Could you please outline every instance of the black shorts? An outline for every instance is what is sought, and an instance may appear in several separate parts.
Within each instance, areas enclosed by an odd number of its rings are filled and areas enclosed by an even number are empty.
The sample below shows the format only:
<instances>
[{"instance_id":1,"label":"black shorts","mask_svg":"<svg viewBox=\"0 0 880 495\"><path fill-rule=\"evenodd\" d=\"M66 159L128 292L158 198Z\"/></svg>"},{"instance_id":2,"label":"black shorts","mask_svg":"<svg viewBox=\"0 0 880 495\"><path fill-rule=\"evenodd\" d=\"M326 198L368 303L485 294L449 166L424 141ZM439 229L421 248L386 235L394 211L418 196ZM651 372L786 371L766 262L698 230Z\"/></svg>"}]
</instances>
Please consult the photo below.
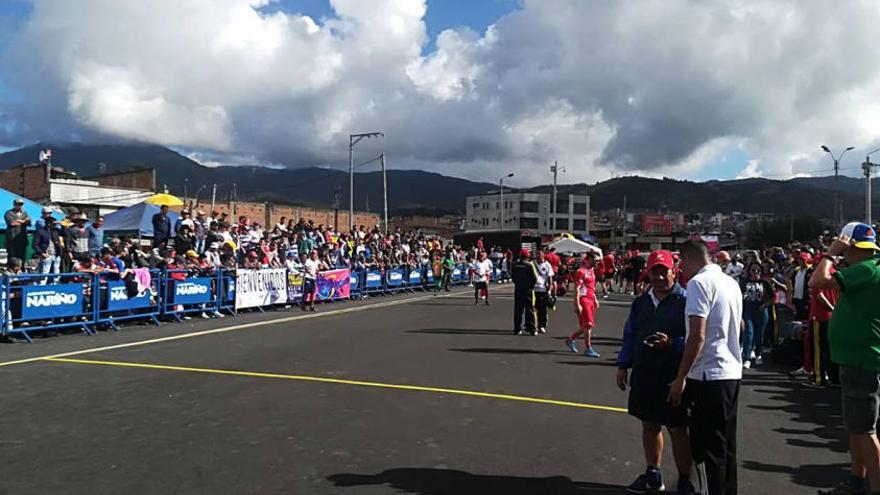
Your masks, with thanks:
<instances>
[{"instance_id":1,"label":"black shorts","mask_svg":"<svg viewBox=\"0 0 880 495\"><path fill-rule=\"evenodd\" d=\"M661 425L674 428L688 426L687 410L684 406L674 407L667 400L669 384L675 379L678 369L648 368L633 368L630 378L630 391L628 405L629 414L643 421L657 423Z\"/></svg>"},{"instance_id":2,"label":"black shorts","mask_svg":"<svg viewBox=\"0 0 880 495\"><path fill-rule=\"evenodd\" d=\"M488 290L488 285L486 281L485 280L481 280L479 281L475 281L474 284L475 289L484 289Z\"/></svg>"}]
</instances>

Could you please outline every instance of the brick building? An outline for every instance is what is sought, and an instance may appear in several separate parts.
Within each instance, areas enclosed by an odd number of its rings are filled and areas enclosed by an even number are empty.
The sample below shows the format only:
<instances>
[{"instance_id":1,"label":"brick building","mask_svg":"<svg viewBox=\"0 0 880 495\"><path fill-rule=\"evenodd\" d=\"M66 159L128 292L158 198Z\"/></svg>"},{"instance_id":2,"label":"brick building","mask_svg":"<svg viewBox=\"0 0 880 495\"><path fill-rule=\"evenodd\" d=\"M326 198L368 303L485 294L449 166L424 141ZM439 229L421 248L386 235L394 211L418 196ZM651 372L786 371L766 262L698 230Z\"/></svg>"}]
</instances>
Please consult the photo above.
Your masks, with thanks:
<instances>
[{"instance_id":1,"label":"brick building","mask_svg":"<svg viewBox=\"0 0 880 495\"><path fill-rule=\"evenodd\" d=\"M82 178L60 167L45 163L20 165L0 172L0 187L35 201L45 204L53 204L69 211L76 210L93 217L99 214L106 214L141 202L152 194L155 189L155 169L138 169L114 173L88 178Z\"/></svg>"},{"instance_id":2,"label":"brick building","mask_svg":"<svg viewBox=\"0 0 880 495\"><path fill-rule=\"evenodd\" d=\"M262 224L271 226L280 221L281 217L297 220L301 218L314 221L316 225L321 224L333 226L335 230L348 230L348 210L338 210L338 217L336 210L307 207L255 202L215 202L214 208L222 212L226 212L232 220L243 215ZM355 212L355 225L366 225L369 229L381 223L380 215L366 212ZM206 214L210 214L211 203L203 203L193 202L189 205L195 210L202 209Z\"/></svg>"}]
</instances>

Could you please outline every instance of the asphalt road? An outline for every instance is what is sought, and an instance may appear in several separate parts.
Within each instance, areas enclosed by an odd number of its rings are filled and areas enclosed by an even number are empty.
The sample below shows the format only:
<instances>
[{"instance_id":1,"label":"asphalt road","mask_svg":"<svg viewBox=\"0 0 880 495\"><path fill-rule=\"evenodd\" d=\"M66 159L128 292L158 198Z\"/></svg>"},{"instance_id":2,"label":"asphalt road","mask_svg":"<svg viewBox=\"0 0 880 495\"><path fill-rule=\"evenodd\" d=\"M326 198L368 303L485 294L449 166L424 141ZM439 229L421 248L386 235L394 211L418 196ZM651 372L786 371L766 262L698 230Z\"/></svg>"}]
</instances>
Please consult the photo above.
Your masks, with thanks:
<instances>
[{"instance_id":1,"label":"asphalt road","mask_svg":"<svg viewBox=\"0 0 880 495\"><path fill-rule=\"evenodd\" d=\"M598 312L597 348L603 356L595 361L565 350L562 340L576 322L565 300L551 317L549 334L537 337L511 335L512 302L504 287L489 307L475 307L469 295L411 296L325 306L315 316L293 311L244 314L234 318L129 328L92 337L72 335L0 347L0 376L4 382L3 432L0 436L0 493L19 494L538 494L616 494L644 469L639 424L625 413L626 394L616 389L614 362L627 309L624 301L604 305ZM740 494L811 493L840 481L847 473L837 390L813 390L770 367L747 371L740 406ZM669 486L675 482L675 471L667 452L664 468Z\"/></svg>"}]
</instances>

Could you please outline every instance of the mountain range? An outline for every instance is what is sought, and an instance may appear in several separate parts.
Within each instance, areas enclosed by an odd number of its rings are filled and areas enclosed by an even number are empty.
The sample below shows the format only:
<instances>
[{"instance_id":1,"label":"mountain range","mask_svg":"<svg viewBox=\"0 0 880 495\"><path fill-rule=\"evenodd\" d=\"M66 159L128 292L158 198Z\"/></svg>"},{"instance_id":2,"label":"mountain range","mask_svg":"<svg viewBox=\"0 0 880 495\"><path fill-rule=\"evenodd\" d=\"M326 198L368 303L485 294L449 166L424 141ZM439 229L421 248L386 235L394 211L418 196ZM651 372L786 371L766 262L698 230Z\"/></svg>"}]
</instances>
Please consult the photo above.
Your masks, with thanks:
<instances>
[{"instance_id":1,"label":"mountain range","mask_svg":"<svg viewBox=\"0 0 880 495\"><path fill-rule=\"evenodd\" d=\"M153 167L157 173L157 185L161 190L166 184L171 193L183 196L185 183L188 196L210 197L212 184L218 184L217 200L225 200L233 194L238 201L262 201L327 207L332 205L337 194L343 207L348 203L348 171L327 168L271 168L255 166L207 167L166 147L144 144L54 144L39 143L0 154L0 169L36 162L40 150L50 147L53 151L53 163L85 177L137 167ZM831 217L835 193L834 177L816 177L774 180L760 178L722 181L695 182L668 178L621 177L593 184L561 184L557 189L560 195L590 193L593 210L623 208L624 197L629 210L700 212L760 212ZM392 169L387 172L390 211L394 214L419 213L432 214L463 213L466 196L498 191L497 185L487 182L476 182L425 171ZM377 212L382 210L382 177L380 171L355 174L355 209ZM864 180L840 176L839 183L846 218L860 217L864 210ZM544 185L521 190L529 192L552 192L552 185Z\"/></svg>"}]
</instances>

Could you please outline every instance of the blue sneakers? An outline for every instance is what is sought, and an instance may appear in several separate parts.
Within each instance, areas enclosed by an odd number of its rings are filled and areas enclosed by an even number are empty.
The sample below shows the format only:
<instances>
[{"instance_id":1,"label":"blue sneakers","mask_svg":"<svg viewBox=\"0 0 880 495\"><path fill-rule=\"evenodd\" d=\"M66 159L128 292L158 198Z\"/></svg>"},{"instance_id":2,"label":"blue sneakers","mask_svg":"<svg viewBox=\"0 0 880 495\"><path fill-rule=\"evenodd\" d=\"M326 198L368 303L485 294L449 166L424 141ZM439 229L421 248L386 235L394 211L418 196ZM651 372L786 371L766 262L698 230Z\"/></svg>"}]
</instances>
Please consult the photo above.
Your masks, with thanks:
<instances>
[{"instance_id":1,"label":"blue sneakers","mask_svg":"<svg viewBox=\"0 0 880 495\"><path fill-rule=\"evenodd\" d=\"M578 353L579 351L578 350L575 342L569 338L565 338L565 345L574 353Z\"/></svg>"},{"instance_id":2,"label":"blue sneakers","mask_svg":"<svg viewBox=\"0 0 880 495\"><path fill-rule=\"evenodd\" d=\"M599 358L600 354L597 352L591 347L590 347L586 349L585 348L584 354L586 357L595 358Z\"/></svg>"},{"instance_id":3,"label":"blue sneakers","mask_svg":"<svg viewBox=\"0 0 880 495\"><path fill-rule=\"evenodd\" d=\"M626 488L627 492L637 494L656 493L665 490L665 485L663 484L661 471L650 469L641 475L631 484Z\"/></svg>"}]
</instances>

